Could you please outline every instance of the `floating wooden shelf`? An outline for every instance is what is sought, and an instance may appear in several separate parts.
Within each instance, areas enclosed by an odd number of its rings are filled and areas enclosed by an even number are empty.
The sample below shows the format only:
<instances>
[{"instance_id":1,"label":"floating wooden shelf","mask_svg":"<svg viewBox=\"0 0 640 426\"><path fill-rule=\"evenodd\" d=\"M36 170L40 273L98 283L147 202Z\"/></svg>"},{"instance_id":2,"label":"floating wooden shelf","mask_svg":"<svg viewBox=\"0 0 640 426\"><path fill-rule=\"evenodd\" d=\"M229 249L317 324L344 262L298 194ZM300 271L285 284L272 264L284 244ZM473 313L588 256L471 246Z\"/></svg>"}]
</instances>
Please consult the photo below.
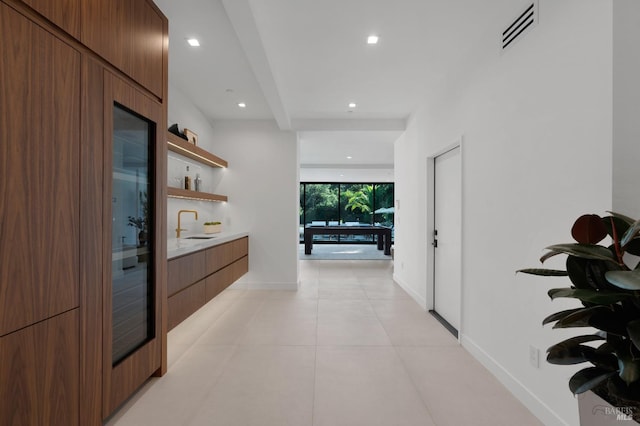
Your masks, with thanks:
<instances>
[{"instance_id":1,"label":"floating wooden shelf","mask_svg":"<svg viewBox=\"0 0 640 426\"><path fill-rule=\"evenodd\" d=\"M214 167L224 168L228 167L228 162L197 146L171 133L167 132L168 149L172 151L204 164Z\"/></svg>"},{"instance_id":2,"label":"floating wooden shelf","mask_svg":"<svg viewBox=\"0 0 640 426\"><path fill-rule=\"evenodd\" d=\"M229 199L227 196L196 191L181 189L180 188L168 187L167 190L168 197L203 201L220 202L225 202Z\"/></svg>"}]
</instances>

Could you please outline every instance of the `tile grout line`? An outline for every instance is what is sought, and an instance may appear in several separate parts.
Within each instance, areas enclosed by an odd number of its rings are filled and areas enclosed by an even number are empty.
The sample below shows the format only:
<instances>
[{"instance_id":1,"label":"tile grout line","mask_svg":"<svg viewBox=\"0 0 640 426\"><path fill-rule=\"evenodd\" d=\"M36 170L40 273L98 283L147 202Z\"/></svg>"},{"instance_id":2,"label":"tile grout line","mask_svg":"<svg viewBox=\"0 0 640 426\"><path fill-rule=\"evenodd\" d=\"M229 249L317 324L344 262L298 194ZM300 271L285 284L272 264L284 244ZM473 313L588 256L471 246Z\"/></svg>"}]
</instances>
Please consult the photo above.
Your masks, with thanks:
<instances>
[{"instance_id":1,"label":"tile grout line","mask_svg":"<svg viewBox=\"0 0 640 426\"><path fill-rule=\"evenodd\" d=\"M399 352L398 353L398 348L392 341L388 331L383 322L380 318L374 306L372 305L370 299L368 303L370 303L375 315L388 337L394 352L396 356L400 362L403 370L406 376L409 380L420 401L421 402L433 424L433 425L437 426L437 425L431 412L416 383Z\"/></svg>"},{"instance_id":2,"label":"tile grout line","mask_svg":"<svg viewBox=\"0 0 640 426\"><path fill-rule=\"evenodd\" d=\"M319 305L320 301L319 296L316 299L316 322L315 341L314 356L313 379L312 401L311 418L311 426L315 426L316 404L317 373L318 353L318 337L319 315Z\"/></svg>"}]
</instances>

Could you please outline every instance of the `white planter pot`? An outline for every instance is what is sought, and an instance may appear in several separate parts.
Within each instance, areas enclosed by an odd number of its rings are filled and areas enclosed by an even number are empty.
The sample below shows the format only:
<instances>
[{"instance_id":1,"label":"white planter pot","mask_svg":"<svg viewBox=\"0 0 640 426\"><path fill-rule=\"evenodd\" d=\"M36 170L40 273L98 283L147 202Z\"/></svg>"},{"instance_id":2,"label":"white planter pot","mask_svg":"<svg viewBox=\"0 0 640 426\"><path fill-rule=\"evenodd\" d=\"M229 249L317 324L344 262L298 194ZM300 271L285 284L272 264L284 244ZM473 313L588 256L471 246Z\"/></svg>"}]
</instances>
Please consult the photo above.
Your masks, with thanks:
<instances>
[{"instance_id":1,"label":"white planter pot","mask_svg":"<svg viewBox=\"0 0 640 426\"><path fill-rule=\"evenodd\" d=\"M630 412L623 407L615 407L610 404L591 391L578 395L578 400L580 423L581 426L612 426L637 425L638 423L631 419Z\"/></svg>"},{"instance_id":2,"label":"white planter pot","mask_svg":"<svg viewBox=\"0 0 640 426\"><path fill-rule=\"evenodd\" d=\"M204 225L204 233L207 234L220 233L221 231L221 224L216 224L218 225Z\"/></svg>"}]
</instances>

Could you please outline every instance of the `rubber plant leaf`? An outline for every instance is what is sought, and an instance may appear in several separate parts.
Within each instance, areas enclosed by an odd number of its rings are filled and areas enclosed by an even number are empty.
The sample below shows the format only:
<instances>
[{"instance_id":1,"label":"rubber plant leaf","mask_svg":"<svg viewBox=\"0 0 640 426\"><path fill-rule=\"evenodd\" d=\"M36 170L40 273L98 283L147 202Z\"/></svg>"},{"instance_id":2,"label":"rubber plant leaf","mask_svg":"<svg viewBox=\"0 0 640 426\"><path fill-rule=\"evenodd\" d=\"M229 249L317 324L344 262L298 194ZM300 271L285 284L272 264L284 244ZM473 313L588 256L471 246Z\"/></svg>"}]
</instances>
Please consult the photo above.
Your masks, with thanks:
<instances>
[{"instance_id":1,"label":"rubber plant leaf","mask_svg":"<svg viewBox=\"0 0 640 426\"><path fill-rule=\"evenodd\" d=\"M622 237L620 241L621 246L623 247L627 245L640 231L640 220L638 220L633 223Z\"/></svg>"},{"instance_id":2,"label":"rubber plant leaf","mask_svg":"<svg viewBox=\"0 0 640 426\"><path fill-rule=\"evenodd\" d=\"M545 276L568 276L567 271L561 270L548 269L540 268L529 268L523 269L516 271L516 273L523 273L532 275Z\"/></svg>"},{"instance_id":3,"label":"rubber plant leaf","mask_svg":"<svg viewBox=\"0 0 640 426\"><path fill-rule=\"evenodd\" d=\"M637 381L640 380L640 360L635 360L630 354L625 354L617 353L619 367L620 369L619 373L619 377L628 385Z\"/></svg>"},{"instance_id":4,"label":"rubber plant leaf","mask_svg":"<svg viewBox=\"0 0 640 426\"><path fill-rule=\"evenodd\" d=\"M625 252L632 254L636 256L640 256L640 240L639 238L635 238L630 241L624 248Z\"/></svg>"},{"instance_id":5,"label":"rubber plant leaf","mask_svg":"<svg viewBox=\"0 0 640 426\"><path fill-rule=\"evenodd\" d=\"M541 257L540 261L543 262L549 258L558 254L566 254L589 259L596 259L616 262L613 253L607 248L597 245L592 245L568 243L569 244L558 244L546 247L550 252Z\"/></svg>"},{"instance_id":6,"label":"rubber plant leaf","mask_svg":"<svg viewBox=\"0 0 640 426\"><path fill-rule=\"evenodd\" d=\"M583 308L573 313L566 316L558 321L553 327L554 329L559 328L582 327L592 326L590 319L595 315L602 312L610 313L611 312L609 308L605 306L595 306L593 307Z\"/></svg>"},{"instance_id":7,"label":"rubber plant leaf","mask_svg":"<svg viewBox=\"0 0 640 426\"><path fill-rule=\"evenodd\" d=\"M627 334L625 317L618 312L613 312L609 310L605 311L600 311L591 316L588 321L589 325L593 327L608 333L609 336L614 335L625 337Z\"/></svg>"},{"instance_id":8,"label":"rubber plant leaf","mask_svg":"<svg viewBox=\"0 0 640 426\"><path fill-rule=\"evenodd\" d=\"M600 304L612 304L624 299L630 298L633 296L628 293L622 293L606 291L599 291L587 289L561 288L557 289L552 289L548 291L548 295L552 300L558 298L564 297L565 298L575 298L585 302Z\"/></svg>"},{"instance_id":9,"label":"rubber plant leaf","mask_svg":"<svg viewBox=\"0 0 640 426\"><path fill-rule=\"evenodd\" d=\"M635 291L640 290L640 269L636 269L632 271L609 271L605 273L605 277L609 283L619 288L627 290L633 290Z\"/></svg>"},{"instance_id":10,"label":"rubber plant leaf","mask_svg":"<svg viewBox=\"0 0 640 426\"><path fill-rule=\"evenodd\" d=\"M617 372L612 372L596 367L590 367L579 371L572 376L569 381L569 389L575 394L580 394L592 389L616 374Z\"/></svg>"},{"instance_id":11,"label":"rubber plant leaf","mask_svg":"<svg viewBox=\"0 0 640 426\"><path fill-rule=\"evenodd\" d=\"M553 346L548 349L547 362L557 365L573 365L589 361L585 354L595 352L594 348L585 345L575 344L568 344L560 343Z\"/></svg>"},{"instance_id":12,"label":"rubber plant leaf","mask_svg":"<svg viewBox=\"0 0 640 426\"><path fill-rule=\"evenodd\" d=\"M608 211L606 212L617 218L621 219L629 225L633 224L636 220L625 215L618 213L610 211Z\"/></svg>"},{"instance_id":13,"label":"rubber plant leaf","mask_svg":"<svg viewBox=\"0 0 640 426\"><path fill-rule=\"evenodd\" d=\"M548 352L554 347L560 345L575 345L588 342L601 340L605 340L605 337L595 334L585 335L573 337L565 340L554 345L550 347L547 351Z\"/></svg>"},{"instance_id":14,"label":"rubber plant leaf","mask_svg":"<svg viewBox=\"0 0 640 426\"><path fill-rule=\"evenodd\" d=\"M612 223L613 221L613 226L615 226L616 235L619 237L625 234L629 228L631 223L633 223L633 220L629 218L630 222L615 216L606 216L601 219L603 224L607 231L607 234L612 238L614 238Z\"/></svg>"},{"instance_id":15,"label":"rubber plant leaf","mask_svg":"<svg viewBox=\"0 0 640 426\"><path fill-rule=\"evenodd\" d=\"M587 279L586 274L587 262L592 261L588 259L583 259L578 257L569 255L566 260L566 268L569 278L575 287L580 288L596 288L591 285Z\"/></svg>"},{"instance_id":16,"label":"rubber plant leaf","mask_svg":"<svg viewBox=\"0 0 640 426\"><path fill-rule=\"evenodd\" d=\"M640 319L637 319L632 321L627 324L627 331L631 340L637 349L638 348L640 351Z\"/></svg>"},{"instance_id":17,"label":"rubber plant leaf","mask_svg":"<svg viewBox=\"0 0 640 426\"><path fill-rule=\"evenodd\" d=\"M585 308L576 308L574 309L565 310L555 313L551 314L542 321L542 325L545 325L552 322L557 321L573 313L581 310Z\"/></svg>"}]
</instances>

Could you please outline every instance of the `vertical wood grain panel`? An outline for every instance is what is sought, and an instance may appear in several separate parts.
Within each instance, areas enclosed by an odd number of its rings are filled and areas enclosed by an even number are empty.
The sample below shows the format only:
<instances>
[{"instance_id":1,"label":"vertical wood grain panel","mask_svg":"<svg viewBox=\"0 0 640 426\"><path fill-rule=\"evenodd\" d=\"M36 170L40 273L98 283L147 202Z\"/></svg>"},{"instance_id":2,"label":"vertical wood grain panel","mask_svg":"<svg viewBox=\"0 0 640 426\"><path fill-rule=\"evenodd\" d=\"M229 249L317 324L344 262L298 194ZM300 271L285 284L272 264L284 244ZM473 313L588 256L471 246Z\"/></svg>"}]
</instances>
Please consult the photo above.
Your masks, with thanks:
<instances>
[{"instance_id":1,"label":"vertical wood grain panel","mask_svg":"<svg viewBox=\"0 0 640 426\"><path fill-rule=\"evenodd\" d=\"M0 338L0 425L71 426L78 425L79 393L79 343L78 339L79 315L76 309Z\"/></svg>"},{"instance_id":2,"label":"vertical wood grain panel","mask_svg":"<svg viewBox=\"0 0 640 426\"><path fill-rule=\"evenodd\" d=\"M132 8L133 1L129 0L82 0L81 17L81 41L92 50L112 64L126 73L131 70L132 56Z\"/></svg>"},{"instance_id":3,"label":"vertical wood grain panel","mask_svg":"<svg viewBox=\"0 0 640 426\"><path fill-rule=\"evenodd\" d=\"M101 65L85 56L82 65L82 115L81 178L81 209L80 214L81 242L80 268L81 274L81 332L80 336L82 353L81 364L80 425L96 425L102 422L102 299L103 235L102 231L103 215L102 193L104 184L102 175L103 161L103 137L104 133L103 112L104 71Z\"/></svg>"},{"instance_id":4,"label":"vertical wood grain panel","mask_svg":"<svg viewBox=\"0 0 640 426\"><path fill-rule=\"evenodd\" d=\"M80 0L21 0L36 11L77 39L80 39Z\"/></svg>"},{"instance_id":5,"label":"vertical wood grain panel","mask_svg":"<svg viewBox=\"0 0 640 426\"><path fill-rule=\"evenodd\" d=\"M164 49L163 18L149 2L139 0L133 2L132 36L133 43L132 48L132 53L131 76L142 84L159 97L162 98L163 94L163 77L162 68Z\"/></svg>"},{"instance_id":6,"label":"vertical wood grain panel","mask_svg":"<svg viewBox=\"0 0 640 426\"><path fill-rule=\"evenodd\" d=\"M163 65L167 51L165 47L166 29L166 17L150 2L146 0L83 0L82 11L82 24L81 41L94 51L163 100L164 95L164 74L168 71Z\"/></svg>"},{"instance_id":7,"label":"vertical wood grain panel","mask_svg":"<svg viewBox=\"0 0 640 426\"><path fill-rule=\"evenodd\" d=\"M79 263L79 204L80 56L78 52L41 29L5 5L0 3L0 121L0 251L3 255L0 259L0 336L78 306Z\"/></svg>"}]
</instances>

